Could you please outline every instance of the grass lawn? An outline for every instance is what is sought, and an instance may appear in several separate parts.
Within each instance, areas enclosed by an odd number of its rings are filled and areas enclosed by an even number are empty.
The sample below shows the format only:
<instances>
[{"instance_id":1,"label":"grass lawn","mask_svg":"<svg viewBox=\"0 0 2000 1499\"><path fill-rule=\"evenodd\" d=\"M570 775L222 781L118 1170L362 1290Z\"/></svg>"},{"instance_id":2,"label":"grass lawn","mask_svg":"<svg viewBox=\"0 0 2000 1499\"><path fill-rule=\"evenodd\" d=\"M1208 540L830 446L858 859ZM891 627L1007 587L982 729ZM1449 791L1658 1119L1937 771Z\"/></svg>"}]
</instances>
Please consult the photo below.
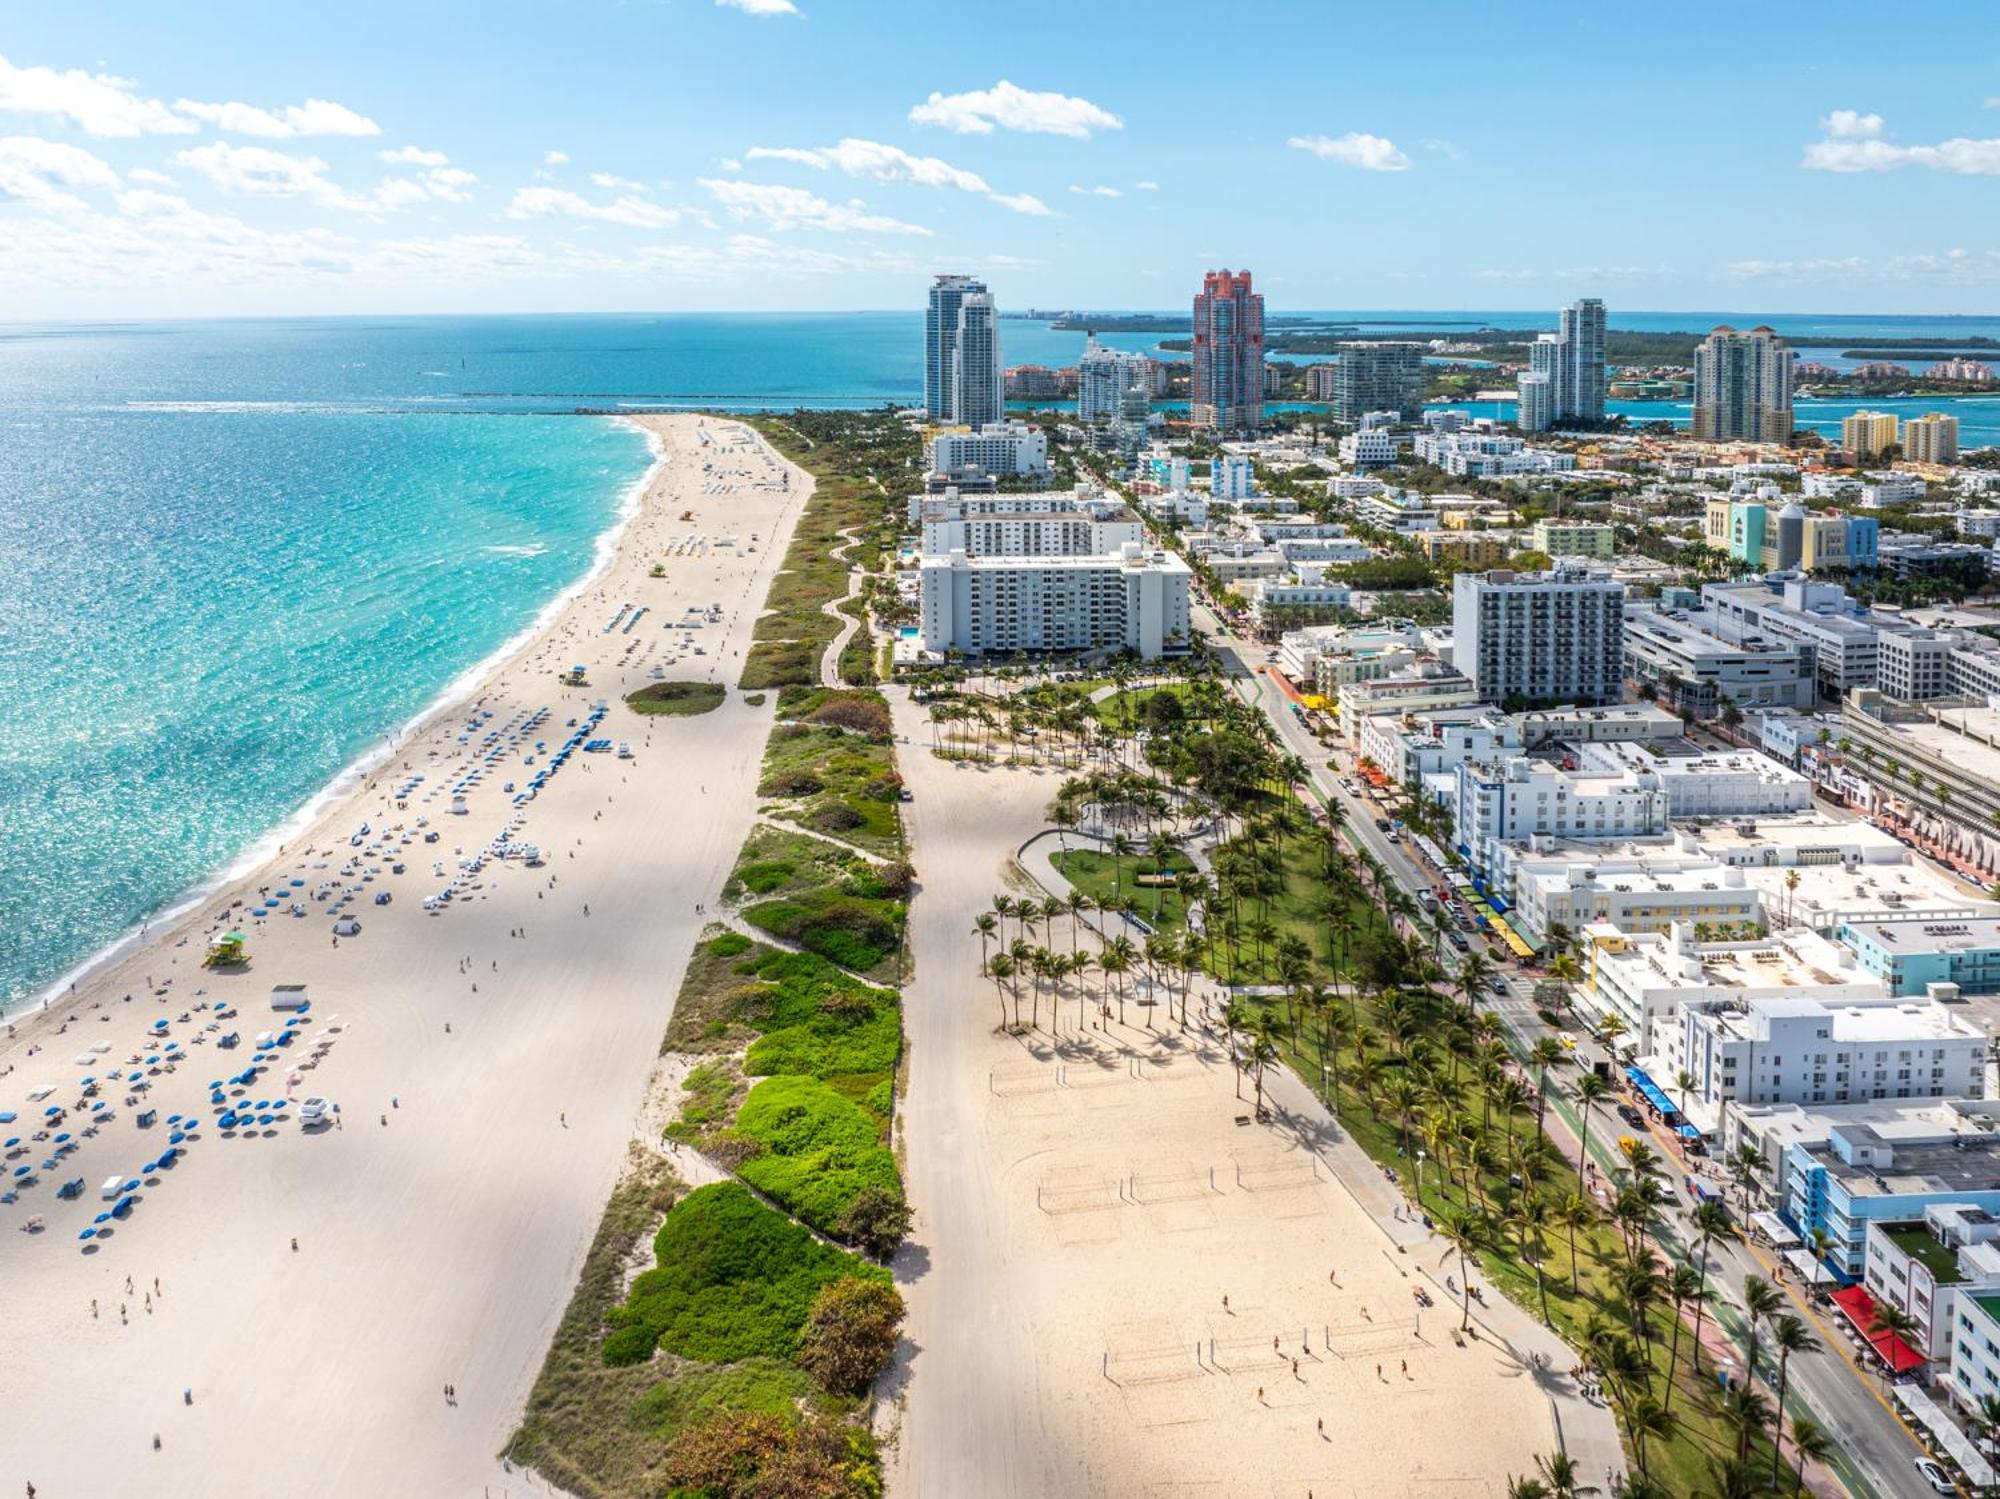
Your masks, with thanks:
<instances>
[{"instance_id":1,"label":"grass lawn","mask_svg":"<svg viewBox=\"0 0 2000 1499\"><path fill-rule=\"evenodd\" d=\"M1171 888L1149 888L1136 884L1135 876L1157 872L1156 861L1142 853L1121 859L1089 848L1054 854L1051 862L1071 883L1101 905L1131 900L1135 913L1157 929L1178 931L1185 926L1185 907L1179 892ZM1195 864L1185 856L1177 855L1166 860L1167 874L1193 870Z\"/></svg>"},{"instance_id":2,"label":"grass lawn","mask_svg":"<svg viewBox=\"0 0 2000 1499\"><path fill-rule=\"evenodd\" d=\"M676 681L655 682L625 697L626 704L641 715L694 716L712 711L726 700L727 690L719 684L706 682Z\"/></svg>"}]
</instances>

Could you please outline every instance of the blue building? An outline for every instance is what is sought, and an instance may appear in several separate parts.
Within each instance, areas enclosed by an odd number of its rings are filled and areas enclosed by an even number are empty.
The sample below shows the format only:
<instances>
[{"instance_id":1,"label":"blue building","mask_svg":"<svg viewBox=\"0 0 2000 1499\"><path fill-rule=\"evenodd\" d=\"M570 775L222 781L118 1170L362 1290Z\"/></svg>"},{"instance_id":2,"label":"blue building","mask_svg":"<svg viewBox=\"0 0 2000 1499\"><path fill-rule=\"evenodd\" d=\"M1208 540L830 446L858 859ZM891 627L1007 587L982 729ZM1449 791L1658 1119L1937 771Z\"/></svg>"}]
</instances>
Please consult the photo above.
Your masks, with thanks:
<instances>
[{"instance_id":1,"label":"blue building","mask_svg":"<svg viewBox=\"0 0 2000 1499\"><path fill-rule=\"evenodd\" d=\"M1932 912L1905 916L1874 916L1841 924L1836 938L1853 952L1860 966L1880 979L1892 995L1923 996L1931 983L1954 983L1963 994L2000 994L2000 920L1976 916L1971 912Z\"/></svg>"},{"instance_id":2,"label":"blue building","mask_svg":"<svg viewBox=\"0 0 2000 1499\"><path fill-rule=\"evenodd\" d=\"M1870 1123L1835 1125L1824 1143L1797 1143L1787 1149L1780 1187L1784 1216L1809 1244L1818 1229L1831 1241L1824 1263L1850 1281L1860 1279L1864 1266L1868 1223L1901 1224L1923 1219L1926 1208L1940 1204L1961 1204L2000 1214L2000 1136L1976 1130L1931 1129L1919 1134L1887 1134Z\"/></svg>"}]
</instances>

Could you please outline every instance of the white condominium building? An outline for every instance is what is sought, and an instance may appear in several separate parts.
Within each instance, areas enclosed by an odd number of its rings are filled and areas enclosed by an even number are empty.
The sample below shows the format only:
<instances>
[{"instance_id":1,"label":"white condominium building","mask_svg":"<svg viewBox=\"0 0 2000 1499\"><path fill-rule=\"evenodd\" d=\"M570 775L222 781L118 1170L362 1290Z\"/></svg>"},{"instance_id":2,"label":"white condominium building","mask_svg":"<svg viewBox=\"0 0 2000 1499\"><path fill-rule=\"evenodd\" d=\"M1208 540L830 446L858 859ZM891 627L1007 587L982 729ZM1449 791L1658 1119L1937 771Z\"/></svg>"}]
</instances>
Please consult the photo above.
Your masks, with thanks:
<instances>
[{"instance_id":1,"label":"white condominium building","mask_svg":"<svg viewBox=\"0 0 2000 1499\"><path fill-rule=\"evenodd\" d=\"M1670 799L1659 775L1648 772L1601 774L1566 771L1548 760L1515 754L1497 760L1464 762L1455 768L1454 821L1458 842L1474 871L1489 875L1499 863L1499 844L1544 836L1562 839L1621 840L1664 833L1667 826Z\"/></svg>"},{"instance_id":2,"label":"white condominium building","mask_svg":"<svg viewBox=\"0 0 2000 1499\"><path fill-rule=\"evenodd\" d=\"M995 421L970 430L950 430L937 433L931 441L931 467L934 472L949 474L968 468L1003 476L1036 476L1048 473L1047 438L1040 428L1021 423Z\"/></svg>"},{"instance_id":3,"label":"white condominium building","mask_svg":"<svg viewBox=\"0 0 2000 1499\"><path fill-rule=\"evenodd\" d=\"M1115 421L1124 415L1128 397L1138 396L1150 403L1151 387L1150 360L1145 354L1104 347L1091 335L1078 365L1078 419L1086 425Z\"/></svg>"},{"instance_id":4,"label":"white condominium building","mask_svg":"<svg viewBox=\"0 0 2000 1499\"><path fill-rule=\"evenodd\" d=\"M1475 682L1482 700L1591 705L1618 701L1622 690L1624 586L1573 566L1559 567L1546 573L1520 574L1502 570L1457 574L1453 587L1454 664Z\"/></svg>"},{"instance_id":5,"label":"white condominium building","mask_svg":"<svg viewBox=\"0 0 2000 1499\"><path fill-rule=\"evenodd\" d=\"M920 639L924 651L967 655L1086 650L1128 650L1146 659L1186 650L1190 641L1189 598L1190 568L1177 556L1128 543L1115 555L1043 557L973 556L962 550L923 558L920 567Z\"/></svg>"},{"instance_id":6,"label":"white condominium building","mask_svg":"<svg viewBox=\"0 0 2000 1499\"><path fill-rule=\"evenodd\" d=\"M1128 543L1143 542L1143 530L1138 520L1128 514L1105 519L1079 510L1045 510L1033 512L927 520L923 527L922 550L925 555L942 555L960 549L973 556L1056 556L1103 555L1118 552Z\"/></svg>"}]
</instances>

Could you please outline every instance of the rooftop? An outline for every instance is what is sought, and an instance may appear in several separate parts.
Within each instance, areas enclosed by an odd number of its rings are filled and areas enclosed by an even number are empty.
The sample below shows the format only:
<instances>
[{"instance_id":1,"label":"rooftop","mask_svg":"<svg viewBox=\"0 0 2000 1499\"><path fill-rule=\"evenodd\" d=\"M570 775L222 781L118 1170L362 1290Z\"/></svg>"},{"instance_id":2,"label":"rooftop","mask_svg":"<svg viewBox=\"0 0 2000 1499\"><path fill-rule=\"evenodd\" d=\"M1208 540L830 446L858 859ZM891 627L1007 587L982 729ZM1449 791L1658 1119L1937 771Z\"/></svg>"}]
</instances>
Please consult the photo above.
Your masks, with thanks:
<instances>
[{"instance_id":1,"label":"rooftop","mask_svg":"<svg viewBox=\"0 0 2000 1499\"><path fill-rule=\"evenodd\" d=\"M1914 912L1908 915L1876 916L1848 924L1844 930L1892 952L1957 953L2000 949L2000 917L1959 914Z\"/></svg>"},{"instance_id":2,"label":"rooftop","mask_svg":"<svg viewBox=\"0 0 2000 1499\"><path fill-rule=\"evenodd\" d=\"M1963 1279L1954 1250L1944 1245L1921 1223L1877 1224L1885 1236L1905 1255L1923 1264L1939 1285L1955 1284Z\"/></svg>"},{"instance_id":3,"label":"rooftop","mask_svg":"<svg viewBox=\"0 0 2000 1499\"><path fill-rule=\"evenodd\" d=\"M1871 1198L1992 1194L2000 1190L2000 1137L1986 1134L1962 1134L1945 1141L1895 1142L1868 1125L1841 1126L1838 1132L1888 1158L1881 1164L1843 1160L1832 1143L1807 1147L1807 1154L1853 1197Z\"/></svg>"}]
</instances>

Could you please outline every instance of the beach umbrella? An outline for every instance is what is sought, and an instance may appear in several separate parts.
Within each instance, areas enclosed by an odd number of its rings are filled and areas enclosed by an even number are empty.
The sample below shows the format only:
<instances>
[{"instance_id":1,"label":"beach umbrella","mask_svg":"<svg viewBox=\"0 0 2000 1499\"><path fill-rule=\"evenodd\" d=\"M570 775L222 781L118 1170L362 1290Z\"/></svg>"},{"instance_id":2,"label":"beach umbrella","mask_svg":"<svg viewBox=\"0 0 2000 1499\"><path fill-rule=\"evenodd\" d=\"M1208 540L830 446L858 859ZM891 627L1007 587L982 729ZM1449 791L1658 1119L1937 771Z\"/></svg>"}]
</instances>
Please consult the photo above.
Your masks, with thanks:
<instances>
[{"instance_id":1,"label":"beach umbrella","mask_svg":"<svg viewBox=\"0 0 2000 1499\"><path fill-rule=\"evenodd\" d=\"M79 1240L88 1240L96 1236L98 1230L94 1227L87 1227L79 1233Z\"/></svg>"},{"instance_id":2,"label":"beach umbrella","mask_svg":"<svg viewBox=\"0 0 2000 1499\"><path fill-rule=\"evenodd\" d=\"M19 1145L20 1141L19 1137L11 1137L4 1141L4 1148L11 1148Z\"/></svg>"},{"instance_id":3,"label":"beach umbrella","mask_svg":"<svg viewBox=\"0 0 2000 1499\"><path fill-rule=\"evenodd\" d=\"M30 1174L33 1168L29 1166L23 1165L14 1170L13 1175L17 1178L26 1176Z\"/></svg>"},{"instance_id":4,"label":"beach umbrella","mask_svg":"<svg viewBox=\"0 0 2000 1499\"><path fill-rule=\"evenodd\" d=\"M17 1115L14 1111L0 1111L0 1124L16 1122Z\"/></svg>"},{"instance_id":5,"label":"beach umbrella","mask_svg":"<svg viewBox=\"0 0 2000 1499\"><path fill-rule=\"evenodd\" d=\"M111 1214L108 1211L97 1214L92 1220L94 1224L101 1224L110 1220Z\"/></svg>"},{"instance_id":6,"label":"beach umbrella","mask_svg":"<svg viewBox=\"0 0 2000 1499\"><path fill-rule=\"evenodd\" d=\"M55 1143L61 1144L68 1141L72 1138L70 1133L69 1132L59 1133L54 1137Z\"/></svg>"},{"instance_id":7,"label":"beach umbrella","mask_svg":"<svg viewBox=\"0 0 2000 1499\"><path fill-rule=\"evenodd\" d=\"M52 1117L60 1115L63 1111L60 1106L48 1106L45 1110L45 1117Z\"/></svg>"}]
</instances>

